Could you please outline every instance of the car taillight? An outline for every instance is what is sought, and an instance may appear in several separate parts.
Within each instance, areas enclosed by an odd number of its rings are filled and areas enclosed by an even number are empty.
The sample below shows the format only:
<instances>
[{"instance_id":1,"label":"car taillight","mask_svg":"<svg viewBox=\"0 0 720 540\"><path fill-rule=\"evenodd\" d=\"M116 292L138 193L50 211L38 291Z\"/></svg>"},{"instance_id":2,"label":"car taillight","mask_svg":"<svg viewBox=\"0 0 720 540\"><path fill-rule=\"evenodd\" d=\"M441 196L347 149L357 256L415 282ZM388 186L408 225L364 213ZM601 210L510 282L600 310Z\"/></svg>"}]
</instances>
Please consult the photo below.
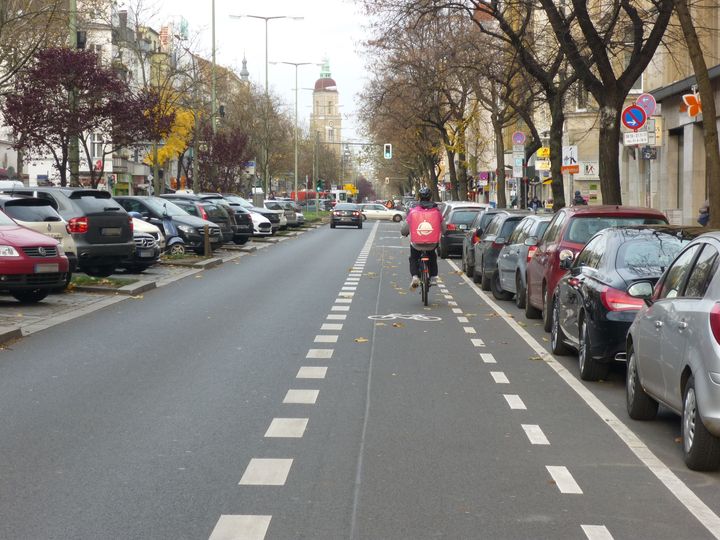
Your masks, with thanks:
<instances>
[{"instance_id":1,"label":"car taillight","mask_svg":"<svg viewBox=\"0 0 720 540\"><path fill-rule=\"evenodd\" d=\"M338 211L334 211L333 214L333 215L338 216L342 215L340 214L342 213Z\"/></svg>"},{"instance_id":2,"label":"car taillight","mask_svg":"<svg viewBox=\"0 0 720 540\"><path fill-rule=\"evenodd\" d=\"M527 256L527 262L531 262L530 261L533 257L537 249L537 246L529 246Z\"/></svg>"},{"instance_id":3,"label":"car taillight","mask_svg":"<svg viewBox=\"0 0 720 540\"><path fill-rule=\"evenodd\" d=\"M498 250L503 248L505 244L503 243L498 243L493 241L492 243L492 247L495 249L499 249Z\"/></svg>"},{"instance_id":4,"label":"car taillight","mask_svg":"<svg viewBox=\"0 0 720 540\"><path fill-rule=\"evenodd\" d=\"M133 218L131 217L128 218L129 224L129 226L131 234L133 234L134 230L134 225Z\"/></svg>"},{"instance_id":5,"label":"car taillight","mask_svg":"<svg viewBox=\"0 0 720 540\"><path fill-rule=\"evenodd\" d=\"M353 216L359 216L360 214L359 212L355 211L353 212Z\"/></svg>"},{"instance_id":6,"label":"car taillight","mask_svg":"<svg viewBox=\"0 0 720 540\"><path fill-rule=\"evenodd\" d=\"M710 312L709 317L710 326L714 337L716 342L720 344L720 302L716 302L713 306Z\"/></svg>"},{"instance_id":7,"label":"car taillight","mask_svg":"<svg viewBox=\"0 0 720 540\"><path fill-rule=\"evenodd\" d=\"M451 224L447 224L446 229L448 231L453 231L457 230L457 226L455 224L449 223Z\"/></svg>"},{"instance_id":8,"label":"car taillight","mask_svg":"<svg viewBox=\"0 0 720 540\"><path fill-rule=\"evenodd\" d=\"M640 298L636 298L629 295L623 291L609 287L603 287L600 295L602 304L610 311L635 311L641 309L644 304L644 300Z\"/></svg>"},{"instance_id":9,"label":"car taillight","mask_svg":"<svg viewBox=\"0 0 720 540\"><path fill-rule=\"evenodd\" d=\"M68 232L72 234L77 233L81 234L88 232L88 217L79 217L77 218L71 218L68 222L66 228Z\"/></svg>"},{"instance_id":10,"label":"car taillight","mask_svg":"<svg viewBox=\"0 0 720 540\"><path fill-rule=\"evenodd\" d=\"M477 243L479 241L479 237L477 233L478 232L474 232L471 238L471 242L473 245Z\"/></svg>"},{"instance_id":11,"label":"car taillight","mask_svg":"<svg viewBox=\"0 0 720 540\"><path fill-rule=\"evenodd\" d=\"M203 207L199 207L200 216L201 218L206 220L208 219L208 215L204 208Z\"/></svg>"}]
</instances>

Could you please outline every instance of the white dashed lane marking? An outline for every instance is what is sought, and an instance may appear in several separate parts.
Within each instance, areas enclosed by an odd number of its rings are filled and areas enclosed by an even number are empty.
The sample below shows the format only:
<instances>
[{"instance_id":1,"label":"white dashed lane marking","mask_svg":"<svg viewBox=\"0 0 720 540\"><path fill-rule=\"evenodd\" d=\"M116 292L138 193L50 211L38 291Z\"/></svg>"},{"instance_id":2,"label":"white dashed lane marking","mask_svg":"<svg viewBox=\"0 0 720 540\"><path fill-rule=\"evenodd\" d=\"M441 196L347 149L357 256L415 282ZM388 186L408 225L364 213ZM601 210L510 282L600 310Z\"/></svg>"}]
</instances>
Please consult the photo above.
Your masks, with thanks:
<instances>
[{"instance_id":1,"label":"white dashed lane marking","mask_svg":"<svg viewBox=\"0 0 720 540\"><path fill-rule=\"evenodd\" d=\"M452 311L455 314L459 314L463 313L462 309L458 308L453 308Z\"/></svg>"},{"instance_id":2,"label":"white dashed lane marking","mask_svg":"<svg viewBox=\"0 0 720 540\"><path fill-rule=\"evenodd\" d=\"M454 296L448 294L444 295L444 298L450 300L454 299L453 298L453 297Z\"/></svg>"},{"instance_id":3,"label":"white dashed lane marking","mask_svg":"<svg viewBox=\"0 0 720 540\"><path fill-rule=\"evenodd\" d=\"M494 380L495 383L500 384L509 384L509 380L504 372L490 372L490 374Z\"/></svg>"},{"instance_id":4,"label":"white dashed lane marking","mask_svg":"<svg viewBox=\"0 0 720 540\"><path fill-rule=\"evenodd\" d=\"M332 306L331 309L331 311L349 311L351 307L347 306Z\"/></svg>"},{"instance_id":5,"label":"white dashed lane marking","mask_svg":"<svg viewBox=\"0 0 720 540\"><path fill-rule=\"evenodd\" d=\"M525 410L527 409L524 403L521 398L517 395L513 394L503 396L507 402L511 409L518 410Z\"/></svg>"},{"instance_id":6,"label":"white dashed lane marking","mask_svg":"<svg viewBox=\"0 0 720 540\"><path fill-rule=\"evenodd\" d=\"M459 316L458 318L457 316L458 322L463 323L467 323L469 322L467 317L463 316Z\"/></svg>"},{"instance_id":7,"label":"white dashed lane marking","mask_svg":"<svg viewBox=\"0 0 720 540\"><path fill-rule=\"evenodd\" d=\"M309 418L274 418L265 434L265 438L302 438L306 429Z\"/></svg>"},{"instance_id":8,"label":"white dashed lane marking","mask_svg":"<svg viewBox=\"0 0 720 540\"><path fill-rule=\"evenodd\" d=\"M272 516L266 515L222 515L218 521L208 540L263 540L267 532Z\"/></svg>"},{"instance_id":9,"label":"white dashed lane marking","mask_svg":"<svg viewBox=\"0 0 720 540\"><path fill-rule=\"evenodd\" d=\"M328 367L302 366L299 370L296 378L303 379L325 379Z\"/></svg>"},{"instance_id":10,"label":"white dashed lane marking","mask_svg":"<svg viewBox=\"0 0 720 540\"><path fill-rule=\"evenodd\" d=\"M467 334L476 334L476 332L475 328L471 327L464 327L464 332Z\"/></svg>"},{"instance_id":11,"label":"white dashed lane marking","mask_svg":"<svg viewBox=\"0 0 720 540\"><path fill-rule=\"evenodd\" d=\"M448 301L448 305L451 306L457 307L458 306L457 302L453 301Z\"/></svg>"},{"instance_id":12,"label":"white dashed lane marking","mask_svg":"<svg viewBox=\"0 0 720 540\"><path fill-rule=\"evenodd\" d=\"M572 476L567 468L563 466L546 466L547 469L562 494L582 494L583 492Z\"/></svg>"},{"instance_id":13,"label":"white dashed lane marking","mask_svg":"<svg viewBox=\"0 0 720 540\"><path fill-rule=\"evenodd\" d=\"M337 298L335 301L335 303L352 303L352 298L344 298L340 297L342 298Z\"/></svg>"},{"instance_id":14,"label":"white dashed lane marking","mask_svg":"<svg viewBox=\"0 0 720 540\"><path fill-rule=\"evenodd\" d=\"M484 347L485 345L484 341L482 339L478 338L474 338L470 340L472 341L473 346L478 347Z\"/></svg>"},{"instance_id":15,"label":"white dashed lane marking","mask_svg":"<svg viewBox=\"0 0 720 540\"><path fill-rule=\"evenodd\" d=\"M310 349L307 354L305 358L318 359L328 359L332 357L334 349Z\"/></svg>"},{"instance_id":16,"label":"white dashed lane marking","mask_svg":"<svg viewBox=\"0 0 720 540\"><path fill-rule=\"evenodd\" d=\"M481 358L484 363L489 364L496 364L497 362L493 354L489 353L481 353Z\"/></svg>"},{"instance_id":17,"label":"white dashed lane marking","mask_svg":"<svg viewBox=\"0 0 720 540\"><path fill-rule=\"evenodd\" d=\"M289 389L283 401L284 404L315 404L319 394L319 390Z\"/></svg>"},{"instance_id":18,"label":"white dashed lane marking","mask_svg":"<svg viewBox=\"0 0 720 540\"><path fill-rule=\"evenodd\" d=\"M315 343L336 343L338 340L339 335L316 335L315 339L314 340Z\"/></svg>"},{"instance_id":19,"label":"white dashed lane marking","mask_svg":"<svg viewBox=\"0 0 720 540\"><path fill-rule=\"evenodd\" d=\"M283 486L285 483L294 459L275 459L253 458L248 465L238 485L252 485Z\"/></svg>"},{"instance_id":20,"label":"white dashed lane marking","mask_svg":"<svg viewBox=\"0 0 720 540\"><path fill-rule=\"evenodd\" d=\"M339 331L343 329L343 324L324 323L321 327L321 330L332 331Z\"/></svg>"},{"instance_id":21,"label":"white dashed lane marking","mask_svg":"<svg viewBox=\"0 0 720 540\"><path fill-rule=\"evenodd\" d=\"M541 429L538 425L532 425L522 424L522 427L531 443L531 444L536 445L550 445L549 441Z\"/></svg>"},{"instance_id":22,"label":"white dashed lane marking","mask_svg":"<svg viewBox=\"0 0 720 540\"><path fill-rule=\"evenodd\" d=\"M601 525L581 525L583 531L588 539L589 540L613 540L612 536L606 527Z\"/></svg>"},{"instance_id":23,"label":"white dashed lane marking","mask_svg":"<svg viewBox=\"0 0 720 540\"><path fill-rule=\"evenodd\" d=\"M350 286L346 287L342 287L341 290L344 291L356 291L357 289L357 287L353 286Z\"/></svg>"},{"instance_id":24,"label":"white dashed lane marking","mask_svg":"<svg viewBox=\"0 0 720 540\"><path fill-rule=\"evenodd\" d=\"M346 320L347 316L348 315L338 314L329 314L326 318L326 320Z\"/></svg>"}]
</instances>

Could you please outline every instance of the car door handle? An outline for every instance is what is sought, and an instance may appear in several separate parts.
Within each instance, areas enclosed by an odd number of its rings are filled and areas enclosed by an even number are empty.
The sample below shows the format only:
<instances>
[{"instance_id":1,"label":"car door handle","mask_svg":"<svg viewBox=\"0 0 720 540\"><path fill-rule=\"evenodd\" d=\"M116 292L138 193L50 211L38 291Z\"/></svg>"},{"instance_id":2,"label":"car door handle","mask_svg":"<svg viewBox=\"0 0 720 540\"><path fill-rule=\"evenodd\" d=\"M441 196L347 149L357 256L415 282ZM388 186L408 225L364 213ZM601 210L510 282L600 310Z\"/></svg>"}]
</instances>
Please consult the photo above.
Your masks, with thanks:
<instances>
[{"instance_id":1,"label":"car door handle","mask_svg":"<svg viewBox=\"0 0 720 540\"><path fill-rule=\"evenodd\" d=\"M655 324L656 328L660 329L663 325L663 322L661 321L656 321Z\"/></svg>"},{"instance_id":2,"label":"car door handle","mask_svg":"<svg viewBox=\"0 0 720 540\"><path fill-rule=\"evenodd\" d=\"M689 325L685 322L683 321L679 323L678 324L678 328L679 330L683 330L687 328L688 326Z\"/></svg>"}]
</instances>

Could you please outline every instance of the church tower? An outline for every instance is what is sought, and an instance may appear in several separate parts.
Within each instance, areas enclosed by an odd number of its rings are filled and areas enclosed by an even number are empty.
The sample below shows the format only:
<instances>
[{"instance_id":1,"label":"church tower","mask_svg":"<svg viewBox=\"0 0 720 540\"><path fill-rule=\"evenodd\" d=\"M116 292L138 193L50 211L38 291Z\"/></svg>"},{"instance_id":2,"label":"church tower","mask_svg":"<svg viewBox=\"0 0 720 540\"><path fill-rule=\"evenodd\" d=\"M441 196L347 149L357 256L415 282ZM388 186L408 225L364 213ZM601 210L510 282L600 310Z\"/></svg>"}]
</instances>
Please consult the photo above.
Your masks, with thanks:
<instances>
[{"instance_id":1,"label":"church tower","mask_svg":"<svg viewBox=\"0 0 720 540\"><path fill-rule=\"evenodd\" d=\"M313 94L313 111L310 118L311 132L315 137L317 133L317 140L321 143L328 143L328 147L340 157L341 151L341 125L342 121L339 106L339 95L336 82L331 76L329 64L327 57L323 63L319 79L315 83Z\"/></svg>"}]
</instances>

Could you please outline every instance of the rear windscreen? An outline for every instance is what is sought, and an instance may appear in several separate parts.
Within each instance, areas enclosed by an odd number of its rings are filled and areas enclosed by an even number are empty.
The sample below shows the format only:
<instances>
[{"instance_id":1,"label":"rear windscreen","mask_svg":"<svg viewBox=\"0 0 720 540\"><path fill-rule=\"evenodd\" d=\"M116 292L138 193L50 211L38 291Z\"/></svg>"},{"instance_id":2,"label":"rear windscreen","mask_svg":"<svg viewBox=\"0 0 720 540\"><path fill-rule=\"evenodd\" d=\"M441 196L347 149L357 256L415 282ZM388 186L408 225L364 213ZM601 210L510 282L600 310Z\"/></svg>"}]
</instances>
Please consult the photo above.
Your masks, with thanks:
<instances>
[{"instance_id":1,"label":"rear windscreen","mask_svg":"<svg viewBox=\"0 0 720 540\"><path fill-rule=\"evenodd\" d=\"M205 204L204 208L207 214L210 218L223 219L227 219L227 213L223 209L216 205Z\"/></svg>"},{"instance_id":2,"label":"rear windscreen","mask_svg":"<svg viewBox=\"0 0 720 540\"><path fill-rule=\"evenodd\" d=\"M500 233L496 236L501 237L508 238L512 233L520 222L521 218L519 219L510 219L506 220L504 224L502 225Z\"/></svg>"},{"instance_id":3,"label":"rear windscreen","mask_svg":"<svg viewBox=\"0 0 720 540\"><path fill-rule=\"evenodd\" d=\"M459 210L452 213L451 217L450 222L454 224L461 224L470 225L479 212L479 208L478 210Z\"/></svg>"},{"instance_id":4,"label":"rear windscreen","mask_svg":"<svg viewBox=\"0 0 720 540\"><path fill-rule=\"evenodd\" d=\"M616 268L626 270L640 277L648 275L657 275L663 272L689 240L681 240L673 236L663 234L649 238L624 242L620 247L616 256Z\"/></svg>"},{"instance_id":5,"label":"rear windscreen","mask_svg":"<svg viewBox=\"0 0 720 540\"><path fill-rule=\"evenodd\" d=\"M93 196L84 196L80 197L73 197L72 200L76 206L83 210L84 213L96 213L109 212L124 213L121 207L115 200L104 197L100 198Z\"/></svg>"},{"instance_id":6,"label":"rear windscreen","mask_svg":"<svg viewBox=\"0 0 720 540\"><path fill-rule=\"evenodd\" d=\"M575 243L585 244L599 231L609 227L627 226L634 225L649 225L668 224L665 220L658 218L628 217L616 216L589 216L587 217L576 217L572 219L564 235L564 240Z\"/></svg>"},{"instance_id":7,"label":"rear windscreen","mask_svg":"<svg viewBox=\"0 0 720 540\"><path fill-rule=\"evenodd\" d=\"M14 219L27 222L44 222L61 221L61 218L57 212L49 205L15 205L7 204L4 210L7 215Z\"/></svg>"}]
</instances>

